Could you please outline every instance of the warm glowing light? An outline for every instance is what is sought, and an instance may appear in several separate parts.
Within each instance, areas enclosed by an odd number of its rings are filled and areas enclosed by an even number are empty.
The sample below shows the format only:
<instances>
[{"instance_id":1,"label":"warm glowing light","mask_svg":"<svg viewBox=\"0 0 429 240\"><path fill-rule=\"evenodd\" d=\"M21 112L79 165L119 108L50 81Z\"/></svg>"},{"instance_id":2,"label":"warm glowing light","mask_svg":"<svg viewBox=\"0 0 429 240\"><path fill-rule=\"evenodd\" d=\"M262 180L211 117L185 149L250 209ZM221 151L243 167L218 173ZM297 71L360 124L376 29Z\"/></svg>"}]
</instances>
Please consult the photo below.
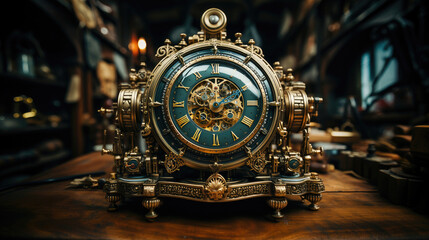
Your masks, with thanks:
<instances>
[{"instance_id":1,"label":"warm glowing light","mask_svg":"<svg viewBox=\"0 0 429 240\"><path fill-rule=\"evenodd\" d=\"M141 37L142 38L139 38L138 42L138 46L140 50L145 50L147 46L146 40L145 39Z\"/></svg>"}]
</instances>

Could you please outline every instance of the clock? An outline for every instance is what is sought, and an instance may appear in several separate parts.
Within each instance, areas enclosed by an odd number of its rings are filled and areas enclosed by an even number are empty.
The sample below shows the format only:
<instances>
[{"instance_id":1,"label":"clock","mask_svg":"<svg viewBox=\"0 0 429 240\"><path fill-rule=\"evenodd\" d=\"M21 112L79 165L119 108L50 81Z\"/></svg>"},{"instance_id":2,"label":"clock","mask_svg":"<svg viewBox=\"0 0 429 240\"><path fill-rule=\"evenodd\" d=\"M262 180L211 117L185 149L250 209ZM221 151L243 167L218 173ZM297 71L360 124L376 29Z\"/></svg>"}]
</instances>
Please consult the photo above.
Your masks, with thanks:
<instances>
[{"instance_id":1,"label":"clock","mask_svg":"<svg viewBox=\"0 0 429 240\"><path fill-rule=\"evenodd\" d=\"M202 15L200 32L192 36L181 34L182 40L174 46L168 38L155 55L161 59L153 70L149 70L143 62L139 71L131 70L129 83L123 84L113 109L101 109L100 113L114 113L116 126L113 149L103 149L102 153L114 155L115 170L104 186L110 210L116 210L118 201L126 197L141 197L144 207L148 208L147 219L152 220L158 216L155 211L164 196L206 202L225 202L257 197L267 197L267 202L274 210L273 219L282 219L281 209L287 206L288 199L299 197L310 202L309 209L316 210L325 186L317 174L308 171L312 153L320 153L322 149L313 149L309 141L308 127L311 116L316 116L321 98L307 96L304 83L296 81L290 69L285 72L277 61L272 67L265 61L262 49L251 38L247 44L242 42L240 32L235 35L235 41L226 40L226 16L220 9L211 8ZM290 144L290 135L297 132L304 135L300 150L293 150Z\"/></svg>"},{"instance_id":2,"label":"clock","mask_svg":"<svg viewBox=\"0 0 429 240\"><path fill-rule=\"evenodd\" d=\"M166 151L176 155L183 151L182 164L199 169L209 170L214 161L221 165L222 170L229 170L242 165L248 156L248 152L255 153L270 140L269 130L274 131L276 119L280 110L275 106L269 106L268 103L273 102L281 93L279 84L272 84L267 79L274 76L267 75L261 65L253 64L245 65L246 52L234 45L228 46L218 46L216 55L213 54L213 43L205 42L196 44L181 55L185 64L181 64L181 60L172 58L170 63L166 63L169 69L159 69L160 74L154 73L159 77L153 81L155 85L151 94L154 101L162 103L159 107L153 108L152 120L158 141ZM170 172L178 169L173 167ZM171 161L168 157L165 161Z\"/></svg>"}]
</instances>

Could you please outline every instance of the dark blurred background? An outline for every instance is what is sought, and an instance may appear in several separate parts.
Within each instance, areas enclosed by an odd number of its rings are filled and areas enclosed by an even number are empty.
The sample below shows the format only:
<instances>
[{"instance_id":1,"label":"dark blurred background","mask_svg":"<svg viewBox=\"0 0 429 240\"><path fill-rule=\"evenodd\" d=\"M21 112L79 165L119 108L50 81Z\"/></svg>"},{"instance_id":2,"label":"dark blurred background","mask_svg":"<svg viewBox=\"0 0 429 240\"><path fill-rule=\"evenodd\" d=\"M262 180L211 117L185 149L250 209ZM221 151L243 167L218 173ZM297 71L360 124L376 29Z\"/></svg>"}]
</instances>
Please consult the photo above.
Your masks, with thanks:
<instances>
[{"instance_id":1,"label":"dark blurred background","mask_svg":"<svg viewBox=\"0 0 429 240\"><path fill-rule=\"evenodd\" d=\"M286 68L292 67L296 78L306 83L308 94L325 98L317 121L322 135L333 129L357 133L361 139L376 139L392 136L394 126L401 125L411 126L428 122L428 25L428 1L398 0L307 0L303 1L287 0L185 0L181 1L99 0L19 0L5 2L1 9L0 66L1 96L0 111L0 182L22 179L77 156L99 149L103 141L103 129L113 130L112 119L104 119L96 112L101 106L110 107L115 100L119 84L128 81L129 68L137 68L142 60L152 69L159 59L155 57L156 49L163 45L166 37L176 44L180 41L180 34L185 33L189 36L200 30L200 17L207 8L216 7L226 12L228 38L235 40L234 34L241 31L243 43L253 38L262 49L269 64L279 61Z\"/></svg>"}]
</instances>

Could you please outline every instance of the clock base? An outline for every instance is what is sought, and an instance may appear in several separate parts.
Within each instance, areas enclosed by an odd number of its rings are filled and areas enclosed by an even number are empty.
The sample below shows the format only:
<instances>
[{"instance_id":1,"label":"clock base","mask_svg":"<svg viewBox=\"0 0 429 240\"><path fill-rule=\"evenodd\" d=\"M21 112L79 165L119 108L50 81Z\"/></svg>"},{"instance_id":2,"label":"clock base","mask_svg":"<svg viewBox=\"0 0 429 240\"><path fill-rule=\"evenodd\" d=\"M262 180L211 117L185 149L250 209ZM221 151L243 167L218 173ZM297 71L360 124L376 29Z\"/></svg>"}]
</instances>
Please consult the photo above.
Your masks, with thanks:
<instances>
[{"instance_id":1,"label":"clock base","mask_svg":"<svg viewBox=\"0 0 429 240\"><path fill-rule=\"evenodd\" d=\"M196 201L205 202L227 202L259 197L269 197L268 205L275 210L272 217L277 220L281 220L284 216L280 211L288 205L288 198L294 198L298 197L311 203L307 206L311 210L319 210L317 203L321 200L321 194L325 188L323 183L316 173L312 173L311 176L294 177L278 176L266 176L262 178L249 179L238 182L228 182L220 173L213 173L205 182L191 181L182 181L171 179L143 177L113 178L108 180L104 187L106 194L106 199L110 202L109 209L113 206L117 209L116 202L123 198L136 197L143 197L142 205L149 210L145 217L150 221L154 220L159 216L154 210L160 206L161 201L159 197L179 198Z\"/></svg>"}]
</instances>

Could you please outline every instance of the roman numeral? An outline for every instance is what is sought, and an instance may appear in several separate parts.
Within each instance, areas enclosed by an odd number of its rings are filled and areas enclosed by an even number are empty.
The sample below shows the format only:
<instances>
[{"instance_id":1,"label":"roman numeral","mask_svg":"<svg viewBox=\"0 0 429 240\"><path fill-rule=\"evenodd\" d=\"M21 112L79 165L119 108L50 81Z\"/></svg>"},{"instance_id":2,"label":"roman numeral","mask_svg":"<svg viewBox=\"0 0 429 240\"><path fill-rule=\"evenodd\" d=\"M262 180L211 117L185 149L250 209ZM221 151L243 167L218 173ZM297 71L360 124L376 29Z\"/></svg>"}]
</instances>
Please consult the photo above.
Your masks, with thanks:
<instances>
[{"instance_id":1,"label":"roman numeral","mask_svg":"<svg viewBox=\"0 0 429 240\"><path fill-rule=\"evenodd\" d=\"M231 134L234 141L238 140L240 138L232 131L231 130Z\"/></svg>"},{"instance_id":2,"label":"roman numeral","mask_svg":"<svg viewBox=\"0 0 429 240\"><path fill-rule=\"evenodd\" d=\"M183 125L184 126L190 121L187 115L185 115L183 116L178 119L176 119L177 122L181 129L182 127L183 129Z\"/></svg>"},{"instance_id":3,"label":"roman numeral","mask_svg":"<svg viewBox=\"0 0 429 240\"><path fill-rule=\"evenodd\" d=\"M246 116L245 115L241 121L242 123L246 125L250 128L253 123L254 120L253 120Z\"/></svg>"},{"instance_id":4,"label":"roman numeral","mask_svg":"<svg viewBox=\"0 0 429 240\"><path fill-rule=\"evenodd\" d=\"M247 106L258 106L258 100L247 100Z\"/></svg>"},{"instance_id":5,"label":"roman numeral","mask_svg":"<svg viewBox=\"0 0 429 240\"><path fill-rule=\"evenodd\" d=\"M198 128L197 128L192 138L194 140L197 142L199 142L199 139L202 131Z\"/></svg>"},{"instance_id":6,"label":"roman numeral","mask_svg":"<svg viewBox=\"0 0 429 240\"><path fill-rule=\"evenodd\" d=\"M213 64L211 64L212 68L212 70L211 74L219 74L219 64L217 63Z\"/></svg>"},{"instance_id":7,"label":"roman numeral","mask_svg":"<svg viewBox=\"0 0 429 240\"><path fill-rule=\"evenodd\" d=\"M184 107L184 101L178 102L177 102L173 100L173 107Z\"/></svg>"},{"instance_id":8,"label":"roman numeral","mask_svg":"<svg viewBox=\"0 0 429 240\"><path fill-rule=\"evenodd\" d=\"M186 93L188 91L189 87L185 87L182 83L178 83L180 84L176 87L178 88L182 88L185 89Z\"/></svg>"},{"instance_id":9,"label":"roman numeral","mask_svg":"<svg viewBox=\"0 0 429 240\"><path fill-rule=\"evenodd\" d=\"M198 72L195 72L194 75L196 76L196 80L197 80L203 76Z\"/></svg>"},{"instance_id":10,"label":"roman numeral","mask_svg":"<svg viewBox=\"0 0 429 240\"><path fill-rule=\"evenodd\" d=\"M244 91L246 91L248 89L247 85L243 85L241 89Z\"/></svg>"},{"instance_id":11,"label":"roman numeral","mask_svg":"<svg viewBox=\"0 0 429 240\"><path fill-rule=\"evenodd\" d=\"M213 134L213 146L219 146L220 144L219 143L219 139L217 134Z\"/></svg>"}]
</instances>

